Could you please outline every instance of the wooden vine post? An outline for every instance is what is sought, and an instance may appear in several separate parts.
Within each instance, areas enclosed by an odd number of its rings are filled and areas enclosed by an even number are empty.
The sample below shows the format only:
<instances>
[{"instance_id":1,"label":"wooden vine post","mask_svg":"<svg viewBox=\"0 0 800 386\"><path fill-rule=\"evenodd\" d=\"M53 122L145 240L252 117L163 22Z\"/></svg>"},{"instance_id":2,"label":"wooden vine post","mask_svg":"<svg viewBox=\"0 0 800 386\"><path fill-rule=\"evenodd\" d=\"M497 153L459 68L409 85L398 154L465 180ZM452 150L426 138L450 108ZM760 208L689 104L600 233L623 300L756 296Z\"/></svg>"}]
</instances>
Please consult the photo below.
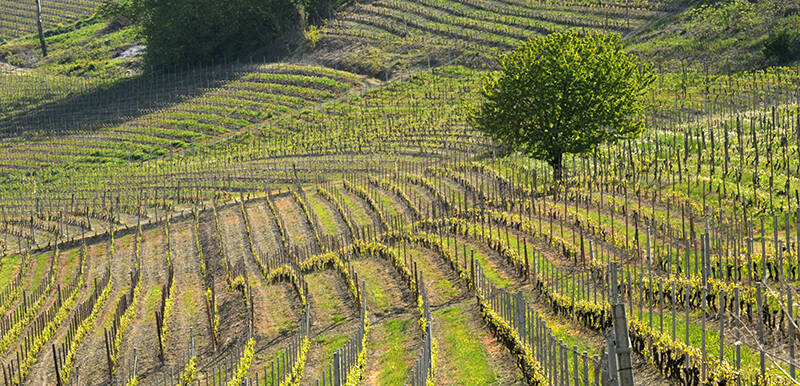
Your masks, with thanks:
<instances>
[{"instance_id":1,"label":"wooden vine post","mask_svg":"<svg viewBox=\"0 0 800 386\"><path fill-rule=\"evenodd\" d=\"M163 363L164 359L163 343L161 339L162 329L163 328L162 323L162 316L157 309L155 312L155 320L157 332L157 338L159 345L159 353L158 357Z\"/></svg>"},{"instance_id":2,"label":"wooden vine post","mask_svg":"<svg viewBox=\"0 0 800 386\"><path fill-rule=\"evenodd\" d=\"M612 379L616 379L617 385L624 386L634 386L632 363L630 355L631 351L630 338L629 340L627 321L624 304L619 303L617 293L617 267L615 262L611 262L609 269L612 293L613 331L612 340L609 344L609 350L613 347L613 351L609 351L609 363L615 366L609 368L612 372L616 370L617 374L611 374Z\"/></svg>"}]
</instances>

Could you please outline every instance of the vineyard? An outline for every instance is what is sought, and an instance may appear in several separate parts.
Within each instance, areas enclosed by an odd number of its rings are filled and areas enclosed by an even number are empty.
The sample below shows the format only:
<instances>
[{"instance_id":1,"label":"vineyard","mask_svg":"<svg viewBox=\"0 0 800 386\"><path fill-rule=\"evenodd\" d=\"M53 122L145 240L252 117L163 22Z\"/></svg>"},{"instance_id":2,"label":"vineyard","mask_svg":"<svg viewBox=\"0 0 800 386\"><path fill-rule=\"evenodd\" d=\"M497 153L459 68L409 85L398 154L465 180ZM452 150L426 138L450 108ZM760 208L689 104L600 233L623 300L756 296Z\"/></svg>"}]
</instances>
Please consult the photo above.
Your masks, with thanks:
<instances>
[{"instance_id":1,"label":"vineyard","mask_svg":"<svg viewBox=\"0 0 800 386\"><path fill-rule=\"evenodd\" d=\"M36 32L36 11L36 1L7 0L0 7L0 41L16 38ZM43 27L49 29L63 27L92 15L102 2L98 0L46 0L41 2L41 11Z\"/></svg>"},{"instance_id":2,"label":"vineyard","mask_svg":"<svg viewBox=\"0 0 800 386\"><path fill-rule=\"evenodd\" d=\"M700 63L657 63L658 76L648 97L647 128L641 138L564 157L565 178L554 182L549 164L505 151L466 122L466 108L477 102L483 75L494 68L494 57L532 36L568 29L610 31L637 37L685 10L684 3L667 1L379 0L350 3L331 15L314 47L278 62L255 57L127 75L84 76L22 66L0 74L0 365L4 384L253 385L457 384L608 385L612 379L609 340L618 303L623 303L635 384L680 385L787 385L797 383L800 292L800 68L795 65L721 74ZM98 2L42 0L47 39L57 47L58 27L93 16ZM0 4L0 41L24 36L36 30L34 2Z\"/></svg>"}]
</instances>

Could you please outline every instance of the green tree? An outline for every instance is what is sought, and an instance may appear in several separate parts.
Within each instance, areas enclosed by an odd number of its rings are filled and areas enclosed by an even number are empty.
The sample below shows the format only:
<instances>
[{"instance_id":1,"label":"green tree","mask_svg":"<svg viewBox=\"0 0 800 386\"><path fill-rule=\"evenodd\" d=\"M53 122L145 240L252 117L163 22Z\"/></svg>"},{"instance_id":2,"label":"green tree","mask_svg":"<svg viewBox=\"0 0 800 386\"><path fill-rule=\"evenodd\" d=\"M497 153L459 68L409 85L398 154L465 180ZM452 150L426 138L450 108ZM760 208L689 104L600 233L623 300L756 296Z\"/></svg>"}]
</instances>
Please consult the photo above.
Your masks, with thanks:
<instances>
[{"instance_id":1,"label":"green tree","mask_svg":"<svg viewBox=\"0 0 800 386\"><path fill-rule=\"evenodd\" d=\"M642 99L654 77L651 67L640 62L637 57L625 51L617 34L591 33L581 38L575 32L568 31L535 38L522 44L514 51L499 57L500 71L485 76L481 92L483 103L469 111L468 119L473 126L485 132L504 146L507 151L520 151L531 157L546 161L552 166L555 180L562 179L562 161L564 153L583 153L602 143L609 143L638 136L644 129L644 107Z\"/></svg>"},{"instance_id":2,"label":"green tree","mask_svg":"<svg viewBox=\"0 0 800 386\"><path fill-rule=\"evenodd\" d=\"M289 32L301 32L303 22L297 5L291 0L142 0L141 15L142 32L147 41L149 62L154 65L204 62L214 58L233 58L259 48L274 45L274 41L283 34Z\"/></svg>"}]
</instances>

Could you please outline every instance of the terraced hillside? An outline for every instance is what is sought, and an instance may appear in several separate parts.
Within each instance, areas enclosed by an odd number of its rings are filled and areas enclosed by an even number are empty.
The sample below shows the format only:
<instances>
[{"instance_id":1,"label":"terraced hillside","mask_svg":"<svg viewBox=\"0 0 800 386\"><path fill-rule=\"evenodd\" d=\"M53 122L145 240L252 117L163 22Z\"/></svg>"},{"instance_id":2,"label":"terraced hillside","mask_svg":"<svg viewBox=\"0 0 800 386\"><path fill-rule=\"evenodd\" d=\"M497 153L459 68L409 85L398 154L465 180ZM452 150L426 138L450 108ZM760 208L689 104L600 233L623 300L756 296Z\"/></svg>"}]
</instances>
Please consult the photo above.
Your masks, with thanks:
<instances>
[{"instance_id":1,"label":"terraced hillside","mask_svg":"<svg viewBox=\"0 0 800 386\"><path fill-rule=\"evenodd\" d=\"M345 8L322 28L324 33L315 51L309 55L327 65L371 74L382 78L405 71L408 65L429 67L444 64L465 64L471 66L493 66L495 55L515 47L519 43L533 36L572 28L584 31L599 30L615 32L627 35L673 12L676 6L670 2L651 1L647 2L606 1L600 2L572 1L536 1L518 0L474 1L436 0L415 1L395 0L380 0L363 3L357 2Z\"/></svg>"},{"instance_id":2,"label":"terraced hillside","mask_svg":"<svg viewBox=\"0 0 800 386\"><path fill-rule=\"evenodd\" d=\"M36 1L25 1L9 0L0 4L0 41L16 38L36 32L37 28ZM43 29L50 29L65 26L91 16L102 2L98 0L41 0Z\"/></svg>"},{"instance_id":3,"label":"terraced hillside","mask_svg":"<svg viewBox=\"0 0 800 386\"><path fill-rule=\"evenodd\" d=\"M8 132L3 145L4 159L2 168L8 170L25 170L46 168L50 165L108 164L157 158L177 150L222 138L279 117L341 96L361 84L362 78L353 74L312 66L272 64L231 70L181 74L180 84L158 92L149 103L113 90L91 95L80 101L53 101L37 109L30 115L21 114L7 122ZM98 109L87 115L88 106L109 98L131 98L122 111L116 105L105 111ZM55 125L46 132L38 132L34 129L50 124ZM60 117L63 121L42 123L50 117ZM110 127L102 125L104 118L110 120ZM77 102L86 106L80 110L75 110ZM76 126L84 122L96 127ZM174 95L177 90L185 91L183 95ZM131 87L143 85L134 83Z\"/></svg>"},{"instance_id":4,"label":"terraced hillside","mask_svg":"<svg viewBox=\"0 0 800 386\"><path fill-rule=\"evenodd\" d=\"M648 100L647 131L639 139L565 158L565 180L556 183L547 164L504 150L466 123L465 108L477 102L484 61L530 35L568 28L607 29L630 35L679 8L679 4L618 2L428 1L380 1L347 5L328 23L318 47L284 63L236 62L119 79L54 75L43 70L0 75L0 80L20 87L2 89L0 160L0 360L5 384L315 384L511 384L604 385L608 380L608 330L615 296L625 307L636 384L792 384L796 371L800 212L800 74L790 67L715 76L698 69L660 73Z\"/></svg>"}]
</instances>

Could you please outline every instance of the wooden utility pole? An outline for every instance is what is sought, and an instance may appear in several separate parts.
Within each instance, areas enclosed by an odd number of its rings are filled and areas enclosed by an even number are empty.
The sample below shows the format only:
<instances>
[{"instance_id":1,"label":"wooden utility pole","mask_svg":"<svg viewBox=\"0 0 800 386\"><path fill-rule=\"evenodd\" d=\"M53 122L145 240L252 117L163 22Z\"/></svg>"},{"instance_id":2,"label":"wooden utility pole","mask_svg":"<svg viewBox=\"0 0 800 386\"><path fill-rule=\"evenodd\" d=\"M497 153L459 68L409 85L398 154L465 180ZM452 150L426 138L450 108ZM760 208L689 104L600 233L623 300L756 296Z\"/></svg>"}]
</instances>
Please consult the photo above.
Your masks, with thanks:
<instances>
[{"instance_id":1,"label":"wooden utility pole","mask_svg":"<svg viewBox=\"0 0 800 386\"><path fill-rule=\"evenodd\" d=\"M43 57L47 57L47 48L43 33L41 4L40 0L36 0L36 7L37 25L39 38Z\"/></svg>"}]
</instances>

